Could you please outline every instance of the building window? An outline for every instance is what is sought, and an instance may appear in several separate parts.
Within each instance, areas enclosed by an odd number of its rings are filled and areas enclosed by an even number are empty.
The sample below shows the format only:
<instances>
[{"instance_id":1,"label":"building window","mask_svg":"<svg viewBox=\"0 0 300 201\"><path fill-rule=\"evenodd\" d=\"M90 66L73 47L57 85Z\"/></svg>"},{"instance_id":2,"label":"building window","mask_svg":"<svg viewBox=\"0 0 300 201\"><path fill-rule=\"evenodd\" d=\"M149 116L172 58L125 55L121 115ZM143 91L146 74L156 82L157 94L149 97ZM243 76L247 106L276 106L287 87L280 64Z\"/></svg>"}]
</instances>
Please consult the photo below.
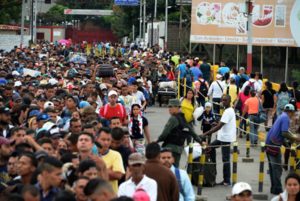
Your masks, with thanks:
<instances>
[{"instance_id":1,"label":"building window","mask_svg":"<svg viewBox=\"0 0 300 201\"><path fill-rule=\"evenodd\" d=\"M51 4L51 0L45 0L45 4Z\"/></svg>"}]
</instances>

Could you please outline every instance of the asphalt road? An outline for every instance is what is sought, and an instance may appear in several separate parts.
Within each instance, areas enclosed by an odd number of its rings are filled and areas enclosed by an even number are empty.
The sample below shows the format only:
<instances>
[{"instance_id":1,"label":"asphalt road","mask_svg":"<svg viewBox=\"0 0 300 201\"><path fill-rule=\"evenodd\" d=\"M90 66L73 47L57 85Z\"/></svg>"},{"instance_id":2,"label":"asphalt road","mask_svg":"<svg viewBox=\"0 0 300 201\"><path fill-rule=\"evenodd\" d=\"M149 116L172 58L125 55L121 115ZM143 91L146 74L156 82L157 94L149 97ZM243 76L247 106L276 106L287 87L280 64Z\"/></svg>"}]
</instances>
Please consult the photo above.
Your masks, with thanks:
<instances>
[{"instance_id":1,"label":"asphalt road","mask_svg":"<svg viewBox=\"0 0 300 201\"><path fill-rule=\"evenodd\" d=\"M258 193L259 162L260 147L251 148L250 152L250 156L254 159L254 163L243 163L242 158L246 156L245 138L238 138L239 149L240 153L238 157L237 172L237 180L246 182L250 184L252 188L254 193ZM150 131L152 140L155 140L160 134L169 117L168 109L165 107L149 107L145 115L149 122ZM210 188L203 188L202 195L206 197L210 201L221 201L225 200L227 195L231 194L231 186L217 186ZM265 156L264 177L263 194L268 194L268 201L274 196L269 193L270 189L270 178L267 173L268 167L267 163L267 159ZM217 154L217 182L222 181L222 162L220 149L218 149ZM187 157L183 152L181 159L180 165L182 169L186 168L187 161ZM283 172L282 180L282 184L284 184L284 179L288 172ZM195 127L197 133L200 133L200 127ZM215 135L214 133L213 138L214 140ZM195 190L196 193L196 187Z\"/></svg>"}]
</instances>

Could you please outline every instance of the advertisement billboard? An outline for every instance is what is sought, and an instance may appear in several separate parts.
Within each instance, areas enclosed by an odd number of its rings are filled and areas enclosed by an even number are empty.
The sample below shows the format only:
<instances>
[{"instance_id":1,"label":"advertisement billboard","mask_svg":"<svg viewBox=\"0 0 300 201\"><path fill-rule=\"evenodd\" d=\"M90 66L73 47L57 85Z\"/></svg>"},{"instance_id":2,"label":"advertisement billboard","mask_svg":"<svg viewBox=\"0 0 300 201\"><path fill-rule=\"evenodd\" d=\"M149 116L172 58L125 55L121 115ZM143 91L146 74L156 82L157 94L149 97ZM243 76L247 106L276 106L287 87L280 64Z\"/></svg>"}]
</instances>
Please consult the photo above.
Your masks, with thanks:
<instances>
[{"instance_id":1,"label":"advertisement billboard","mask_svg":"<svg viewBox=\"0 0 300 201\"><path fill-rule=\"evenodd\" d=\"M245 0L192 0L191 33L190 39L191 43L229 44L233 44L238 45L243 44L247 44L247 22L246 5ZM253 6L252 18L253 44L259 46L277 46L300 47L300 0L255 0Z\"/></svg>"}]
</instances>

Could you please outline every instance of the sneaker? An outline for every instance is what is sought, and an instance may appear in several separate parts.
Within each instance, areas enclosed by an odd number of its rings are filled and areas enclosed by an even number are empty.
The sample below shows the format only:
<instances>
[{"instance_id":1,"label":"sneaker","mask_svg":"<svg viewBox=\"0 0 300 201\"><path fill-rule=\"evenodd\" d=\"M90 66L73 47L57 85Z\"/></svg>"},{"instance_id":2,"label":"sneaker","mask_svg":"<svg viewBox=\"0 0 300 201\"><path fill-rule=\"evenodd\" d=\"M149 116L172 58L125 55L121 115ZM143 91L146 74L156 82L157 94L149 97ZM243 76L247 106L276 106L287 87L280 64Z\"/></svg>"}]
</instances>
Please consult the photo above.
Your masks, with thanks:
<instances>
[{"instance_id":1,"label":"sneaker","mask_svg":"<svg viewBox=\"0 0 300 201\"><path fill-rule=\"evenodd\" d=\"M222 182L215 184L217 185L230 186L232 184L228 183L227 183L223 181Z\"/></svg>"}]
</instances>

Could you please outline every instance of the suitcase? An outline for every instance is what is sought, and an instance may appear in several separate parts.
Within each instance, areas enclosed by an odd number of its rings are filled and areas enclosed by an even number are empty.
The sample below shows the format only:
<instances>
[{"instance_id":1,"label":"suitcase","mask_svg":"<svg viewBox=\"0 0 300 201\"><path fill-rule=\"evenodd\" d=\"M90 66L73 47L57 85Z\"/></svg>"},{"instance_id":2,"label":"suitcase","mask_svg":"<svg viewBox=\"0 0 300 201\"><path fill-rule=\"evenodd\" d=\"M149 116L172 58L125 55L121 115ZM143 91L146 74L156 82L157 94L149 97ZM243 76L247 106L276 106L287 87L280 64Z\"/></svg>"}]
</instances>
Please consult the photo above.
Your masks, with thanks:
<instances>
[{"instance_id":1,"label":"suitcase","mask_svg":"<svg viewBox=\"0 0 300 201\"><path fill-rule=\"evenodd\" d=\"M216 164L212 164L211 158L209 154L210 153L205 153L206 155L206 163L204 166L203 174L204 174L203 186L206 187L212 187L216 185L216 176L217 172L216 168ZM200 162L199 164L200 158L195 158L197 159L194 159L195 164L194 162L192 169L192 184L196 186L198 186L198 180L200 172Z\"/></svg>"},{"instance_id":2,"label":"suitcase","mask_svg":"<svg viewBox=\"0 0 300 201\"><path fill-rule=\"evenodd\" d=\"M158 91L158 98L159 106L161 107L163 103L168 104L169 99L177 98L176 97L177 95L175 89L174 89L170 87L165 87L167 88L159 88Z\"/></svg>"},{"instance_id":3,"label":"suitcase","mask_svg":"<svg viewBox=\"0 0 300 201\"><path fill-rule=\"evenodd\" d=\"M98 71L98 72L97 76L102 78L113 77L114 75L114 70L112 66L113 65L108 64L105 64L101 65Z\"/></svg>"}]
</instances>

